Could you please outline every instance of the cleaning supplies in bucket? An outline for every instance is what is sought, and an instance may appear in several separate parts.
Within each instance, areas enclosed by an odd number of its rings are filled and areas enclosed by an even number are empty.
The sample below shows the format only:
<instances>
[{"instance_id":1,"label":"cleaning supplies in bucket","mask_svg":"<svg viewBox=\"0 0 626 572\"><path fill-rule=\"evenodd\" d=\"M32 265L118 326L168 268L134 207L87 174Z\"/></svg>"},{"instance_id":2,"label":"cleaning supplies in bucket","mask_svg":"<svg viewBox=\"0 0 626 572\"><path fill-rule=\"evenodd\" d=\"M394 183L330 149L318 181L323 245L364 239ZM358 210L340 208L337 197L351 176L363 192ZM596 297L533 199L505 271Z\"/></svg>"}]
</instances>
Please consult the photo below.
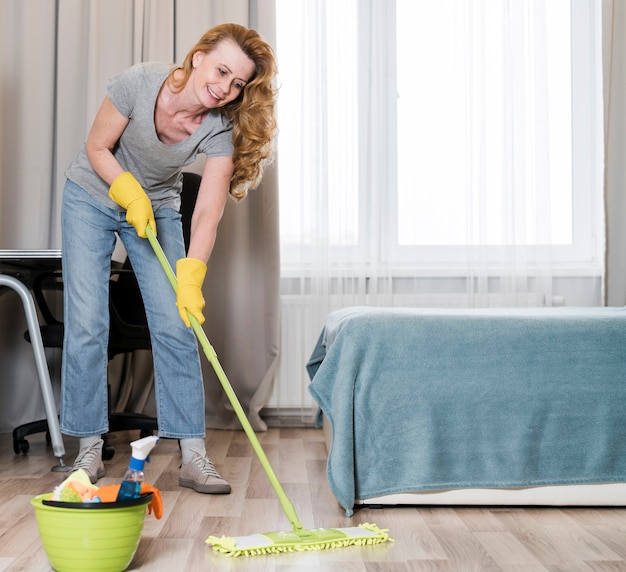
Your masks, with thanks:
<instances>
[{"instance_id":1,"label":"cleaning supplies in bucket","mask_svg":"<svg viewBox=\"0 0 626 572\"><path fill-rule=\"evenodd\" d=\"M117 497L117 501L129 500L140 496L141 492L141 486L144 479L144 465L147 459L149 462L149 456L150 452L159 440L157 436L149 436L133 442L131 442L132 454L130 462L121 484Z\"/></svg>"},{"instance_id":2,"label":"cleaning supplies in bucket","mask_svg":"<svg viewBox=\"0 0 626 572\"><path fill-rule=\"evenodd\" d=\"M121 487L121 483L100 486L100 487L91 484L88 476L84 470L80 469L69 476L51 492L40 496L44 504L61 508L116 508L126 506L133 506L146 503L133 503L129 501L118 501L117 498ZM140 494L135 499L145 500L148 504L148 513L153 515L158 519L162 518L163 510L162 496L158 488L143 481L140 485Z\"/></svg>"},{"instance_id":3,"label":"cleaning supplies in bucket","mask_svg":"<svg viewBox=\"0 0 626 572\"><path fill-rule=\"evenodd\" d=\"M136 460L131 459L128 470L121 483L98 486L91 484L88 474L82 469L73 472L50 493L40 496L45 504L62 508L113 508L138 504L128 502L134 499L148 499L148 513L160 519L163 513L163 506L161 494L158 488L144 482L143 465L148 458L150 451L158 441L158 437L151 436L131 443L133 455ZM122 496L121 491L124 486L131 490L132 496L127 492ZM107 506L97 507L100 503Z\"/></svg>"},{"instance_id":4,"label":"cleaning supplies in bucket","mask_svg":"<svg viewBox=\"0 0 626 572\"><path fill-rule=\"evenodd\" d=\"M73 472L59 485L54 490L50 500L64 502L100 502L100 498L98 495L98 487L92 484L87 473L82 469Z\"/></svg>"}]
</instances>

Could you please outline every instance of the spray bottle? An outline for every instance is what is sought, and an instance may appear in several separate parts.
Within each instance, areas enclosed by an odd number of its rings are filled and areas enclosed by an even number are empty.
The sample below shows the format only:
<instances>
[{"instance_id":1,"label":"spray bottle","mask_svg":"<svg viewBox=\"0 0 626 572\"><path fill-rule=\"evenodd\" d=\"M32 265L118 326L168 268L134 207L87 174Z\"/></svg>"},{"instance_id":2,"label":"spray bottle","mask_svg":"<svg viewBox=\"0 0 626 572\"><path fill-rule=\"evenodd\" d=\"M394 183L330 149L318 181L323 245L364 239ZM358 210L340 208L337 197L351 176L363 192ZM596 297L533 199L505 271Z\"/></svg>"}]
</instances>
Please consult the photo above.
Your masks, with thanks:
<instances>
[{"instance_id":1,"label":"spray bottle","mask_svg":"<svg viewBox=\"0 0 626 572\"><path fill-rule=\"evenodd\" d=\"M122 481L116 501L128 500L139 497L142 483L144 479L144 474L143 470L146 460L149 460L149 453L159 440L158 436L150 436L131 442L132 454L130 463Z\"/></svg>"}]
</instances>

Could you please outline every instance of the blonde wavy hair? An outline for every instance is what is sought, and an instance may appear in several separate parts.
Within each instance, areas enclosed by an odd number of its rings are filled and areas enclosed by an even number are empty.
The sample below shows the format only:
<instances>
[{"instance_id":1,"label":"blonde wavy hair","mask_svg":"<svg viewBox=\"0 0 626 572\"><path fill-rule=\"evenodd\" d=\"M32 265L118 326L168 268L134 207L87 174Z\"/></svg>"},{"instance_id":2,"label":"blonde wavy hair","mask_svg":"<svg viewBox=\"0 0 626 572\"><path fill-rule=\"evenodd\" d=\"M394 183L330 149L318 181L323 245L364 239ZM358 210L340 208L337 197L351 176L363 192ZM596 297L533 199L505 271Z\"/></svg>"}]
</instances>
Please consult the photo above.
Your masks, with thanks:
<instances>
[{"instance_id":1,"label":"blonde wavy hair","mask_svg":"<svg viewBox=\"0 0 626 572\"><path fill-rule=\"evenodd\" d=\"M249 190L257 187L262 177L264 169L273 160L274 142L277 131L275 104L277 92L275 81L277 69L273 50L260 36L256 31L237 24L228 23L216 26L207 31L189 52L181 65L170 73L169 80L174 89L183 90L193 70L192 58L194 53L201 51L208 54L216 48L222 41L229 40L235 42L246 56L255 64L255 73L236 100L219 109L222 114L232 123L232 131L234 172L231 180L230 193L238 202L246 197ZM173 78L176 70L181 70L185 73L177 81Z\"/></svg>"}]
</instances>

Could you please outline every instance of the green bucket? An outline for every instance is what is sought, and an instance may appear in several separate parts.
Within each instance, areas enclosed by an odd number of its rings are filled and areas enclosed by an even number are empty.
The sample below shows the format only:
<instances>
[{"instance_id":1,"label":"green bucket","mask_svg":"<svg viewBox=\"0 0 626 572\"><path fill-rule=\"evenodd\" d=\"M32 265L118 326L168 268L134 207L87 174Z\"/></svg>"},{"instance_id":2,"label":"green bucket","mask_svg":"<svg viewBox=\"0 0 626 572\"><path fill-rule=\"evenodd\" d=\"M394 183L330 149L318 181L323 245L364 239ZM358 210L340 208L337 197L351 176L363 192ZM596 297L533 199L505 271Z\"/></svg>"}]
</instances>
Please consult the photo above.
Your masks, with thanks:
<instances>
[{"instance_id":1,"label":"green bucket","mask_svg":"<svg viewBox=\"0 0 626 572\"><path fill-rule=\"evenodd\" d=\"M128 567L137 549L144 523L147 505L152 499L151 493L136 499L111 503L65 503L51 501L52 492L33 497L30 502L34 508L39 532L44 549L54 569L58 572L83 572L87 571L110 572L121 572Z\"/></svg>"}]
</instances>

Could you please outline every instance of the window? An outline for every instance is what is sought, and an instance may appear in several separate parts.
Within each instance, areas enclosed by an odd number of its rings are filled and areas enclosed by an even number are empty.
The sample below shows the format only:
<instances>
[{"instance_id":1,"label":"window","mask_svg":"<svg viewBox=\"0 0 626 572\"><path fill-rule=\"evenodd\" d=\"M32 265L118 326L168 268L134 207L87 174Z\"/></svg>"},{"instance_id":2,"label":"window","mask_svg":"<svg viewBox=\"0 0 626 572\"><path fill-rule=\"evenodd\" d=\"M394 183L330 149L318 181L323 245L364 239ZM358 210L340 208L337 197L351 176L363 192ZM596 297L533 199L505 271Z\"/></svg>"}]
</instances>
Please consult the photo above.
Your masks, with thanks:
<instances>
[{"instance_id":1,"label":"window","mask_svg":"<svg viewBox=\"0 0 626 572\"><path fill-rule=\"evenodd\" d=\"M355 256L372 264L427 266L434 264L462 264L474 248L500 256L505 248L513 254L529 248L549 249L550 262L583 268L597 265L601 256L596 235L601 227L602 125L598 2L591 0L530 0L526 2L391 0L277 0L277 51L280 75L278 162L281 211L282 263L301 265L311 244L326 241L337 264Z\"/></svg>"}]
</instances>

